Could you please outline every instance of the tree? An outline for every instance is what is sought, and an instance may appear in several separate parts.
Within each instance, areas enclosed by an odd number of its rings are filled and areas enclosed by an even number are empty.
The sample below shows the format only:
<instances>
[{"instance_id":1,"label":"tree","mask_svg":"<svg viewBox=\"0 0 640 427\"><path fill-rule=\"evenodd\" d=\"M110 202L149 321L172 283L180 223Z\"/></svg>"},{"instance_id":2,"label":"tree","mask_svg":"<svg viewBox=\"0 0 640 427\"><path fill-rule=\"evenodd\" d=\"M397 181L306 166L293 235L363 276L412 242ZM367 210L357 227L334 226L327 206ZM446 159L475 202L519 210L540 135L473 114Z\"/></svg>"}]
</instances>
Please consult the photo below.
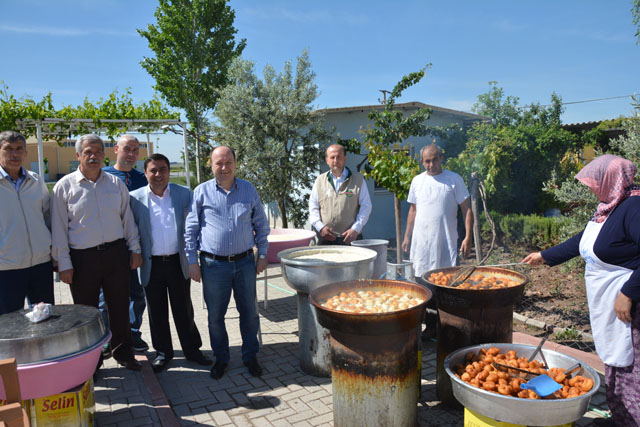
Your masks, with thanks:
<instances>
[{"instance_id":1,"label":"tree","mask_svg":"<svg viewBox=\"0 0 640 427\"><path fill-rule=\"evenodd\" d=\"M198 153L200 144L205 142L203 152L199 154L202 159L208 159L211 148L207 143L207 136L205 132L209 124L208 117L215 108L219 98L218 90L228 84L227 71L232 61L241 54L246 44L243 38L236 46L235 37L237 31L233 25L235 14L225 0L159 0L159 5L155 13L157 25L148 25L146 30L138 28L138 33L148 41L150 49L156 54L153 58L145 57L140 64L156 81L155 87L172 107L183 109L191 126L191 137L189 141L189 151L195 148Z\"/></svg>"},{"instance_id":2,"label":"tree","mask_svg":"<svg viewBox=\"0 0 640 427\"><path fill-rule=\"evenodd\" d=\"M583 144L579 137L561 128L562 103L560 97L552 93L550 106L535 104L520 108L516 97L504 97L503 89L497 87L495 82L491 82L492 89L486 94L479 96L474 111L493 118L495 123L476 123L468 133L467 147L455 158L447 161L447 167L466 177L476 170L484 181L487 192L488 204L492 209L502 212L517 213L543 212L547 208L554 206L553 198L543 191L543 183L549 179L554 171L563 178L571 175L577 170L579 158L578 154Z\"/></svg>"},{"instance_id":3,"label":"tree","mask_svg":"<svg viewBox=\"0 0 640 427\"><path fill-rule=\"evenodd\" d=\"M632 21L633 25L637 26L636 32L633 36L637 37L637 44L640 44L640 0L634 0L633 5L631 10L632 14Z\"/></svg>"},{"instance_id":4,"label":"tree","mask_svg":"<svg viewBox=\"0 0 640 427\"><path fill-rule=\"evenodd\" d=\"M331 133L323 129L323 114L314 111L313 104L318 95L315 78L307 52L303 51L293 72L291 61L286 62L282 72L276 72L270 64L264 68L262 80L255 74L253 62L240 59L235 60L229 71L230 84L219 92L220 99L215 113L221 124L215 128L216 140L235 149L237 154L238 174L255 184L264 203L276 202L285 228L291 220L296 227L302 227L308 216L308 193L312 186L321 156L321 146L332 139Z\"/></svg>"},{"instance_id":5,"label":"tree","mask_svg":"<svg viewBox=\"0 0 640 427\"><path fill-rule=\"evenodd\" d=\"M407 197L411 181L420 171L420 164L414 157L410 156L402 144L408 137L426 135L434 129L424 124L431 114L431 110L427 108L420 109L408 116L400 110L395 109L395 100L400 97L404 90L418 83L425 75L429 64L423 70L406 75L395 85L382 110L372 110L367 116L374 124L363 130L365 141L365 147L368 151L367 160L363 174L366 178L373 178L377 183L393 193L394 199L395 226L397 258L398 262L402 259L401 238L401 209L400 202Z\"/></svg>"},{"instance_id":6,"label":"tree","mask_svg":"<svg viewBox=\"0 0 640 427\"><path fill-rule=\"evenodd\" d=\"M18 130L27 138L36 135L36 128L34 124L25 125L24 120L38 121L48 118L61 120L42 129L52 139L59 141L67 140L70 134L77 135L90 132L96 129L104 130L108 138L113 140L121 134L126 132L131 124L126 120L165 119L179 119L179 114L168 109L156 96L147 103L135 103L131 97L131 91L127 88L123 94L119 94L117 90L105 97L93 102L87 98L78 106L67 105L59 109L54 108L53 98L51 92L47 93L39 102L28 96L23 98L16 98L4 83L0 81L0 130ZM143 133L147 131L157 130L161 124L150 122L148 123L136 123L136 131ZM92 123L77 122L72 119L90 119ZM106 119L120 119L124 122L105 122Z\"/></svg>"}]
</instances>

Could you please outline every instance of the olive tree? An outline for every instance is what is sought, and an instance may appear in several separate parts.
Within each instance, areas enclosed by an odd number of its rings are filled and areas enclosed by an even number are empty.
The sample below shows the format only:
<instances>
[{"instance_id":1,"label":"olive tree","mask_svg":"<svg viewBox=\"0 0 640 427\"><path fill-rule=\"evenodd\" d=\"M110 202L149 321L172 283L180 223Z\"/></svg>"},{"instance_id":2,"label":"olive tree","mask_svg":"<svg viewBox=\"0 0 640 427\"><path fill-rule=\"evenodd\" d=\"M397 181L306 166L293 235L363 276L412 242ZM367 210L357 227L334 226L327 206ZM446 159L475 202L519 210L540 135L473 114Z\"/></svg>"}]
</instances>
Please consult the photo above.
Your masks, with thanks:
<instances>
[{"instance_id":1,"label":"olive tree","mask_svg":"<svg viewBox=\"0 0 640 427\"><path fill-rule=\"evenodd\" d=\"M303 226L308 217L308 199L321 156L321 147L333 138L331 133L323 128L323 113L314 110L313 103L318 95L314 72L307 52L303 51L297 59L295 71L290 60L285 63L282 72L277 72L270 64L265 67L261 79L255 72L253 62L237 58L229 69L230 84L218 92L220 98L215 112L220 124L214 128L217 142L233 147L237 152L238 175L248 179L255 184L263 202L276 202L284 228L288 227L290 220L297 227Z\"/></svg>"}]
</instances>

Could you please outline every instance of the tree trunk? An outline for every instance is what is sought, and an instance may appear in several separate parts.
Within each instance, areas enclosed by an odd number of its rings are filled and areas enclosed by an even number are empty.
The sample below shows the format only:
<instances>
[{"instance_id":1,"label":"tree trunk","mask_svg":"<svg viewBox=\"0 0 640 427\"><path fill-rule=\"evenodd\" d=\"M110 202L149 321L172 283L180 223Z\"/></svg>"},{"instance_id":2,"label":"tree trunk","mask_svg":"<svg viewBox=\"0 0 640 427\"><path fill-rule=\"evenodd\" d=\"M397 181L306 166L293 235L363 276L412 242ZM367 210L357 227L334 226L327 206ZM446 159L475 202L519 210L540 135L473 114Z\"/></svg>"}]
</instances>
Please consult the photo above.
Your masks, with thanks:
<instances>
[{"instance_id":1,"label":"tree trunk","mask_svg":"<svg viewBox=\"0 0 640 427\"><path fill-rule=\"evenodd\" d=\"M277 202L282 222L282 227L284 228L288 228L288 223L287 219L286 206L284 198L279 198Z\"/></svg>"},{"instance_id":2,"label":"tree trunk","mask_svg":"<svg viewBox=\"0 0 640 427\"><path fill-rule=\"evenodd\" d=\"M397 256L396 263L400 264L403 260L402 253L402 249L401 244L402 246L401 225L401 206L400 201L394 192L394 204L395 224L396 244L396 248Z\"/></svg>"},{"instance_id":3,"label":"tree trunk","mask_svg":"<svg viewBox=\"0 0 640 427\"><path fill-rule=\"evenodd\" d=\"M479 265L483 257L482 252L482 245L480 233L479 208L478 205L478 180L479 180L477 172L473 172L471 176L471 207L474 220L473 229L473 236L474 244L476 255L476 263Z\"/></svg>"}]
</instances>

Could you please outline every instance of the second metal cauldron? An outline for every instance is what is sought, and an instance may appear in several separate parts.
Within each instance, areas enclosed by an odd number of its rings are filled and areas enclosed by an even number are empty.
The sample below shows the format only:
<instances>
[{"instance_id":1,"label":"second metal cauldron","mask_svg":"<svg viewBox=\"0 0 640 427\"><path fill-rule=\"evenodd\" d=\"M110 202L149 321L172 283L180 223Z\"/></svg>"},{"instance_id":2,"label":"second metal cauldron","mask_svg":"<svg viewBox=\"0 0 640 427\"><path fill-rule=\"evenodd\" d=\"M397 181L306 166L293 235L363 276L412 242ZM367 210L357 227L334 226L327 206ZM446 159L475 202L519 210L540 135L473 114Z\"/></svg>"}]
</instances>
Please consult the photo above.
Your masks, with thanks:
<instances>
[{"instance_id":1,"label":"second metal cauldron","mask_svg":"<svg viewBox=\"0 0 640 427\"><path fill-rule=\"evenodd\" d=\"M438 311L438 322L437 333L438 337L437 356L437 394L439 399L448 405L457 405L451 386L451 382L444 369L444 359L452 352L462 347L478 344L497 342L511 343L512 339L513 311L514 306L524 293L524 287L529 281L529 277L522 273L503 268L481 267L476 268L476 273L508 278L521 283L517 286L500 289L482 290L462 289L436 285L427 280L432 273L442 272L446 274L456 272L461 267L450 267L429 271L422 276L421 280L435 289L435 295Z\"/></svg>"}]
</instances>

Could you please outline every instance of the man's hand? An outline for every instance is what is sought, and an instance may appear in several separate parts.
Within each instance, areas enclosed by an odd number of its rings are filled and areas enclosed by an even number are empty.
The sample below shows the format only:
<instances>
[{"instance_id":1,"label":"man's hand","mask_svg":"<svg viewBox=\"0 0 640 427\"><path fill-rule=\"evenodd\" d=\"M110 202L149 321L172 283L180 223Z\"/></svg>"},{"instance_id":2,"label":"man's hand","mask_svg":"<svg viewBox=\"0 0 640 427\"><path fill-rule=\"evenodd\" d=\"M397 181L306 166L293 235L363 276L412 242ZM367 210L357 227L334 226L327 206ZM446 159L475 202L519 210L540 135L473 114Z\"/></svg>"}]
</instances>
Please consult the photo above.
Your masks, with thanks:
<instances>
[{"instance_id":1,"label":"man's hand","mask_svg":"<svg viewBox=\"0 0 640 427\"><path fill-rule=\"evenodd\" d=\"M626 323L630 323L632 319L631 318L631 314L632 300L625 295L620 291L614 303L614 309L618 318L622 321Z\"/></svg>"},{"instance_id":2,"label":"man's hand","mask_svg":"<svg viewBox=\"0 0 640 427\"><path fill-rule=\"evenodd\" d=\"M467 235L467 237L462 241L460 249L460 253L461 253L463 257L467 257L469 254L471 250L471 239L469 235Z\"/></svg>"},{"instance_id":3,"label":"man's hand","mask_svg":"<svg viewBox=\"0 0 640 427\"><path fill-rule=\"evenodd\" d=\"M141 254L132 252L130 256L130 270L134 270L138 268L142 265L143 261Z\"/></svg>"},{"instance_id":4,"label":"man's hand","mask_svg":"<svg viewBox=\"0 0 640 427\"><path fill-rule=\"evenodd\" d=\"M59 276L61 281L67 284L71 284L72 282L73 274L74 270L73 269L69 269L67 270L61 271L59 272Z\"/></svg>"},{"instance_id":5,"label":"man's hand","mask_svg":"<svg viewBox=\"0 0 640 427\"><path fill-rule=\"evenodd\" d=\"M268 260L265 258L258 258L256 265L256 273L259 274L261 273L267 268L268 264Z\"/></svg>"},{"instance_id":6,"label":"man's hand","mask_svg":"<svg viewBox=\"0 0 640 427\"><path fill-rule=\"evenodd\" d=\"M349 244L353 241L355 241L358 236L358 233L354 230L350 228L343 232L342 234L343 240L345 244Z\"/></svg>"},{"instance_id":7,"label":"man's hand","mask_svg":"<svg viewBox=\"0 0 640 427\"><path fill-rule=\"evenodd\" d=\"M411 242L409 238L405 237L402 243L401 247L403 252L408 253L410 250L410 246Z\"/></svg>"},{"instance_id":8,"label":"man's hand","mask_svg":"<svg viewBox=\"0 0 640 427\"><path fill-rule=\"evenodd\" d=\"M335 241L336 237L333 231L329 226L325 226L320 230L320 234L323 239L329 241Z\"/></svg>"},{"instance_id":9,"label":"man's hand","mask_svg":"<svg viewBox=\"0 0 640 427\"><path fill-rule=\"evenodd\" d=\"M189 264L189 278L197 282L201 282L201 271L199 266L196 262L195 264Z\"/></svg>"},{"instance_id":10,"label":"man's hand","mask_svg":"<svg viewBox=\"0 0 640 427\"><path fill-rule=\"evenodd\" d=\"M545 262L541 254L541 252L534 252L527 255L522 261L521 259L521 263L525 263L531 265L541 265Z\"/></svg>"}]
</instances>

